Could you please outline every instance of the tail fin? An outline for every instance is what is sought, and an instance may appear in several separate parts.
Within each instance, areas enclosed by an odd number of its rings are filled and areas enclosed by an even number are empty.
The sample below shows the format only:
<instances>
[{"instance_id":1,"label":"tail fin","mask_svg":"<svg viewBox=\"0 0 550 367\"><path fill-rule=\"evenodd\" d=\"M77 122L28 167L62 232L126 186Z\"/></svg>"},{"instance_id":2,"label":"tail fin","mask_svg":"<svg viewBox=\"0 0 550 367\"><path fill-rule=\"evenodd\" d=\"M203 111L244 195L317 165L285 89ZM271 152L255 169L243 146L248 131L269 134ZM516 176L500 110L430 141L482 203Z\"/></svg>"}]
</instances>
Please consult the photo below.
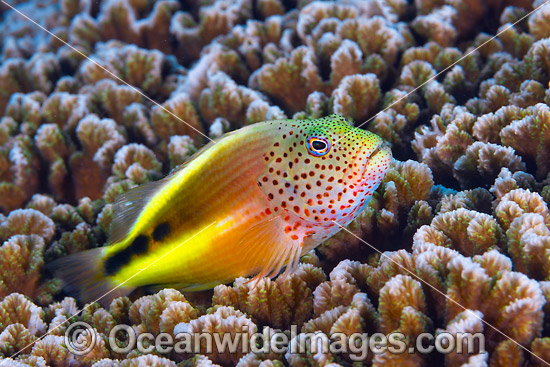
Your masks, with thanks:
<instances>
[{"instance_id":1,"label":"tail fin","mask_svg":"<svg viewBox=\"0 0 550 367\"><path fill-rule=\"evenodd\" d=\"M109 277L104 274L102 258L103 248L94 248L58 259L48 264L47 268L54 273L55 277L62 280L64 289L68 294L73 295L83 303L96 302L100 303L104 307L108 307L113 300L118 297L125 296L135 289L135 287L114 284Z\"/></svg>"}]
</instances>

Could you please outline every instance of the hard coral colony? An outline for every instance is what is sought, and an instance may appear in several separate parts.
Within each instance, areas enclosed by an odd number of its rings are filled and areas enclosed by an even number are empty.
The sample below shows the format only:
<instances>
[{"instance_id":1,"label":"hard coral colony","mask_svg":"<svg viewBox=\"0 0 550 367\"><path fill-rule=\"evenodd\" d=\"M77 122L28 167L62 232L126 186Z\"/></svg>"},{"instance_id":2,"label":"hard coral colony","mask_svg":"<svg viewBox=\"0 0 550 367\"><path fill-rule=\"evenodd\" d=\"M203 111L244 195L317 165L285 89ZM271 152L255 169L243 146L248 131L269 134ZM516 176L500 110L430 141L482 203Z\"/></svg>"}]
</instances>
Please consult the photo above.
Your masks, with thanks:
<instances>
[{"instance_id":1,"label":"hard coral colony","mask_svg":"<svg viewBox=\"0 0 550 367\"><path fill-rule=\"evenodd\" d=\"M543 1L403 0L358 1L207 0L203 1L69 0L15 1L1 2L0 135L0 366L351 366L547 366L550 361L550 91L550 6ZM62 283L45 266L65 256L104 246L117 215L117 198L131 189L160 179L189 158L210 139L258 122L291 118L300 126L332 113L342 115L354 126L361 125L389 142L395 159L368 204L346 228L306 254L288 277L251 279L241 277L203 292L141 288L104 306L81 303L64 292ZM116 352L108 342L111 329L128 324L136 334L168 334L208 332L217 336L242 334L241 343L250 342L254 332L287 333L297 325L296 342L315 332L351 335L402 332L407 347L414 347L418 334L482 333L486 344L464 353L370 353L358 363L355 351L296 350L234 353L197 342L189 353ZM94 348L82 356L71 352L65 340L65 331L79 320L93 327L83 338L95 338ZM18 14L18 10L57 36L53 37ZM116 344L125 345L128 341L117 335Z\"/></svg>"}]
</instances>

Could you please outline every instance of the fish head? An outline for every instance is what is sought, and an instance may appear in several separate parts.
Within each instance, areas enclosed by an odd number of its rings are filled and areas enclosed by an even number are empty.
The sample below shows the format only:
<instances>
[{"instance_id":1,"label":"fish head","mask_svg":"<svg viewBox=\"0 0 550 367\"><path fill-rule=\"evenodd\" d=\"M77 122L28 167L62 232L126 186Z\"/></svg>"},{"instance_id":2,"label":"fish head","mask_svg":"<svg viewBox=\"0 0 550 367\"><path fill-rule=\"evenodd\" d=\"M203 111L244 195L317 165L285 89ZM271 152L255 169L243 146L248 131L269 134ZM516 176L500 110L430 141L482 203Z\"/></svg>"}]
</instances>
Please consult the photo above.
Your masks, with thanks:
<instances>
[{"instance_id":1,"label":"fish head","mask_svg":"<svg viewBox=\"0 0 550 367\"><path fill-rule=\"evenodd\" d=\"M380 137L370 132L351 126L343 116L331 115L323 118L299 121L295 120L286 120L281 123L279 136L275 137L273 145L265 157L268 164L266 172L259 178L258 184L267 196L275 211L292 216L313 227L321 226L334 227L334 222L345 226L362 211L389 169L392 156L391 151Z\"/></svg>"}]
</instances>

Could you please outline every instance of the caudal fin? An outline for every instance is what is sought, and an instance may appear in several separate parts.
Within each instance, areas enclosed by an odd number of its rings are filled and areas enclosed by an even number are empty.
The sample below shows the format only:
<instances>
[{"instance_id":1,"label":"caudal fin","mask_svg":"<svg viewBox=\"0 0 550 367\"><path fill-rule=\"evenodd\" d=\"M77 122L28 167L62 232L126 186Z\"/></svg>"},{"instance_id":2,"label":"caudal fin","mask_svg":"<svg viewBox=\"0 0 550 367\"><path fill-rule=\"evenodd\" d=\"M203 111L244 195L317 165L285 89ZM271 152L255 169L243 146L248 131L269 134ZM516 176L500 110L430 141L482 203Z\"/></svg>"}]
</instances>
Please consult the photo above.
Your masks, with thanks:
<instances>
[{"instance_id":1,"label":"caudal fin","mask_svg":"<svg viewBox=\"0 0 550 367\"><path fill-rule=\"evenodd\" d=\"M74 296L83 303L96 302L100 303L103 307L108 307L113 299L129 294L135 288L126 286L124 284L118 285L113 283L109 277L105 276L103 268L102 257L103 248L95 248L63 257L48 264L47 268L54 273L55 277L62 280L65 291L69 294Z\"/></svg>"}]
</instances>

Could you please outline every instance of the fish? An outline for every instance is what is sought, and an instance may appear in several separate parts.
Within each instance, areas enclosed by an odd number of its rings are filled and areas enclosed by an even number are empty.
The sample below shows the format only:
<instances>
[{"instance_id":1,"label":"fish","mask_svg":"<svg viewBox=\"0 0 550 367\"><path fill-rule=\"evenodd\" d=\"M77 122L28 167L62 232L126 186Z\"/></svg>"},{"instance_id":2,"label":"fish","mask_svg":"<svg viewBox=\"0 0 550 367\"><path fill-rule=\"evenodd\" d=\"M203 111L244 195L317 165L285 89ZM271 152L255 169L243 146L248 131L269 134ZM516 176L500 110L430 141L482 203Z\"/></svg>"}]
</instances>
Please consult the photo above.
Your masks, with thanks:
<instances>
[{"instance_id":1,"label":"fish","mask_svg":"<svg viewBox=\"0 0 550 367\"><path fill-rule=\"evenodd\" d=\"M224 135L199 151L186 162L162 179L139 186L120 195L113 204L113 217L106 245L57 259L48 267L64 282L66 290L85 302L97 301L108 306L115 297L127 295L138 287L151 285L171 287L186 291L209 289L219 284L229 283L239 277L252 277L253 281L263 277L286 276L296 270L301 255L311 250L335 234L360 214L388 171L392 157L391 150L382 138L368 131L353 127L342 115L332 115L321 118L301 120L272 120L249 125Z\"/></svg>"}]
</instances>

